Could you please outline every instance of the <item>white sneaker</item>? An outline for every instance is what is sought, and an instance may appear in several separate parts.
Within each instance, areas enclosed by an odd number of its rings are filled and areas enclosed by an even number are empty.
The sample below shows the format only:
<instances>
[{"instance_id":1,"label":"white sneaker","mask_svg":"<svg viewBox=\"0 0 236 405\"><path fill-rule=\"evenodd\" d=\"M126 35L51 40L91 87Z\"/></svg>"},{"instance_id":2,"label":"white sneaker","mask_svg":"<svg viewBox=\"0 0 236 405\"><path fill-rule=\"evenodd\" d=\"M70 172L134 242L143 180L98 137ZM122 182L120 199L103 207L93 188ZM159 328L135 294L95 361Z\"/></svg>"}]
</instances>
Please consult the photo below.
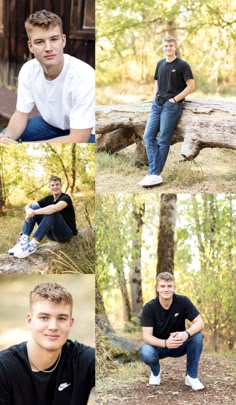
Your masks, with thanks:
<instances>
[{"instance_id":1,"label":"white sneaker","mask_svg":"<svg viewBox=\"0 0 236 405\"><path fill-rule=\"evenodd\" d=\"M188 375L186 376L185 377L185 385L190 386L191 386L192 389L196 391L198 390L202 390L204 389L204 385L202 384L198 378L192 378Z\"/></svg>"},{"instance_id":2,"label":"white sneaker","mask_svg":"<svg viewBox=\"0 0 236 405\"><path fill-rule=\"evenodd\" d=\"M160 381L161 370L157 376L153 376L155 375L151 372L151 374L149 380L149 385L160 385L160 383L161 379Z\"/></svg>"},{"instance_id":3,"label":"white sneaker","mask_svg":"<svg viewBox=\"0 0 236 405\"><path fill-rule=\"evenodd\" d=\"M23 245L24 246L18 245L17 248L15 249L14 256L14 257L19 258L25 258L32 254L36 252L38 245L33 242L27 241L29 242Z\"/></svg>"},{"instance_id":4,"label":"white sneaker","mask_svg":"<svg viewBox=\"0 0 236 405\"><path fill-rule=\"evenodd\" d=\"M161 175L146 175L138 184L144 187L156 186L157 185L162 183L163 181Z\"/></svg>"},{"instance_id":5,"label":"white sneaker","mask_svg":"<svg viewBox=\"0 0 236 405\"><path fill-rule=\"evenodd\" d=\"M16 250L19 246L23 246L29 242L29 237L25 235L22 236L18 239L16 244L13 247L8 250L8 254L10 255L14 255L14 254Z\"/></svg>"}]
</instances>

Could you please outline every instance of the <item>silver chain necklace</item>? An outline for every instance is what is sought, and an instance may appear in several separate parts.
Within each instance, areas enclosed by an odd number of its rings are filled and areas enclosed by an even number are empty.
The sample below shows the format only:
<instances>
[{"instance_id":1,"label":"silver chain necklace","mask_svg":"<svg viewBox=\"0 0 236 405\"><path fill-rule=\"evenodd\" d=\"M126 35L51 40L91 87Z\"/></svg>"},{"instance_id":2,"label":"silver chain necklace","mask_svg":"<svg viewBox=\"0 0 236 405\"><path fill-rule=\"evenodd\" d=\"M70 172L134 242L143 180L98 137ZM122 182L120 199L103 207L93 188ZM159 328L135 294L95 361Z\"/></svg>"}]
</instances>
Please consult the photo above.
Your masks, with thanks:
<instances>
[{"instance_id":1,"label":"silver chain necklace","mask_svg":"<svg viewBox=\"0 0 236 405\"><path fill-rule=\"evenodd\" d=\"M31 361L30 362L36 369L42 372L46 373L50 373L54 371L57 367L59 363L61 356L61 351L60 354L54 367L52 368L54 369L48 370L43 370L41 369L37 366Z\"/></svg>"}]
</instances>

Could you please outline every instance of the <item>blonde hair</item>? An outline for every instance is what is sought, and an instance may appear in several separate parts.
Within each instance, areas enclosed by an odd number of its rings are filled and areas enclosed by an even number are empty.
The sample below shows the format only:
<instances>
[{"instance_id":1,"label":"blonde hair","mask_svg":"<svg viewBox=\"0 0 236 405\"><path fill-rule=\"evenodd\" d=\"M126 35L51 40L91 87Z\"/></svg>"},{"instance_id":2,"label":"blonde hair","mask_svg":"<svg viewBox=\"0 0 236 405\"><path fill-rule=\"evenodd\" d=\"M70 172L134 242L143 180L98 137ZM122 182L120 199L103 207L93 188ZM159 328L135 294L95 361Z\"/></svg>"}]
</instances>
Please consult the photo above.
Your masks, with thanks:
<instances>
[{"instance_id":1,"label":"blonde hair","mask_svg":"<svg viewBox=\"0 0 236 405\"><path fill-rule=\"evenodd\" d=\"M50 27L54 27L58 26L60 29L61 33L63 33L62 21L61 19L58 15L46 10L42 10L31 14L26 20L25 23L25 27L28 37L29 37L31 32L34 27L39 27L45 29L49 29Z\"/></svg>"},{"instance_id":2,"label":"blonde hair","mask_svg":"<svg viewBox=\"0 0 236 405\"><path fill-rule=\"evenodd\" d=\"M174 42L176 46L177 44L175 37L171 36L172 35L168 35L163 38L163 43L166 42Z\"/></svg>"},{"instance_id":3,"label":"blonde hair","mask_svg":"<svg viewBox=\"0 0 236 405\"><path fill-rule=\"evenodd\" d=\"M173 274L169 272L162 272L158 274L157 279L157 284L160 280L171 281L175 281L175 278Z\"/></svg>"},{"instance_id":4,"label":"blonde hair","mask_svg":"<svg viewBox=\"0 0 236 405\"><path fill-rule=\"evenodd\" d=\"M55 181L59 181L61 184L62 182L60 177L55 175L51 175L49 178L49 183Z\"/></svg>"},{"instance_id":5,"label":"blonde hair","mask_svg":"<svg viewBox=\"0 0 236 405\"><path fill-rule=\"evenodd\" d=\"M39 298L47 300L51 302L60 304L62 303L66 304L70 306L72 312L73 304L73 299L71 294L66 288L59 284L55 282L53 283L47 282L49 283L42 283L35 286L30 293L30 310L34 304Z\"/></svg>"}]
</instances>

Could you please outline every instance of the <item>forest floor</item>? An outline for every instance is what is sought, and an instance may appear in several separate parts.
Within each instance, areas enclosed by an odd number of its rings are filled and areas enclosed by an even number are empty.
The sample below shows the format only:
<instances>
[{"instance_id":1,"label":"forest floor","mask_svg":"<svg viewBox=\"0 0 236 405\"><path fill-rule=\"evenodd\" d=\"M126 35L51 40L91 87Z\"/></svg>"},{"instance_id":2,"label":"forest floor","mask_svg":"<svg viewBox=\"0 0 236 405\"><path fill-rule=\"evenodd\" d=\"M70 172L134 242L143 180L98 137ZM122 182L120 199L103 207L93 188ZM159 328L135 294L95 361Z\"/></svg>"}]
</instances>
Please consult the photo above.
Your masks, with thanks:
<instances>
[{"instance_id":1,"label":"forest floor","mask_svg":"<svg viewBox=\"0 0 236 405\"><path fill-rule=\"evenodd\" d=\"M113 193L117 192L140 193L196 193L200 192L211 193L232 193L236 191L236 151L225 149L205 149L201 151L199 156L193 161L183 161L180 152L181 144L172 145L163 174L163 184L157 187L143 188L137 184L147 173L147 167L141 168L135 167L133 162L134 156L134 146L132 145L124 150L114 155L110 155L105 153L97 153L96 158L96 193Z\"/></svg>"},{"instance_id":2,"label":"forest floor","mask_svg":"<svg viewBox=\"0 0 236 405\"><path fill-rule=\"evenodd\" d=\"M193 391L191 388L184 385L185 366L186 358L184 357L176 359L170 358L161 361L162 374L160 386L149 386L148 382L149 376L149 368L140 362L122 365L116 370L111 373L108 378L97 379L96 398L96 404L105 405L116 405L120 404L125 405L152 405L156 404L161 405L171 404L180 405L200 405L204 404L211 405L217 405L236 404L236 398L235 384L236 378L236 358L229 355L204 352L201 360L199 376L205 387L202 391Z\"/></svg>"}]
</instances>

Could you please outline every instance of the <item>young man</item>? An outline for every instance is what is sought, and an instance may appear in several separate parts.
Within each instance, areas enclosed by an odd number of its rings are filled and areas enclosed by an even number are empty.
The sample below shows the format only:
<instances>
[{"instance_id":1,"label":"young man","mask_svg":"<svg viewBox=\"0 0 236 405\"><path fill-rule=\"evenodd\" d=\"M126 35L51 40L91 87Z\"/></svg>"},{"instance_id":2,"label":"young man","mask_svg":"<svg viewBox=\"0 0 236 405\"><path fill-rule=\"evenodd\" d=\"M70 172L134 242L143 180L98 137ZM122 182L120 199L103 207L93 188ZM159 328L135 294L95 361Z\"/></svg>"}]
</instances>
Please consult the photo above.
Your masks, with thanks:
<instances>
[{"instance_id":1,"label":"young man","mask_svg":"<svg viewBox=\"0 0 236 405\"><path fill-rule=\"evenodd\" d=\"M31 254L36 252L38 246L41 240L46 236L50 239L55 241L62 242L69 241L73 235L77 234L75 215L73 204L71 198L68 194L62 192L62 186L60 177L56 176L51 176L49 179L49 186L52 194L41 199L36 203L30 203L25 206L26 217L21 232L21 236L13 248L9 249L8 253L18 258L23 258L27 257ZM29 237L33 230L36 223L39 225L33 236L33 239L30 241Z\"/></svg>"},{"instance_id":2,"label":"young man","mask_svg":"<svg viewBox=\"0 0 236 405\"><path fill-rule=\"evenodd\" d=\"M0 405L76 405L86 405L91 390L95 382L95 369L94 364L95 360L94 349L75 341L68 340L68 336L74 322L72 315L73 300L69 291L59 284L55 283L43 283L34 287L30 294L30 311L27 315L27 325L31 332L31 337L28 342L24 342L0 352Z\"/></svg>"},{"instance_id":3,"label":"young man","mask_svg":"<svg viewBox=\"0 0 236 405\"><path fill-rule=\"evenodd\" d=\"M173 274L166 272L158 274L157 281L157 287L158 297L150 301L144 306L141 323L143 328L143 336L145 344L141 348L141 357L144 362L149 365L151 369L151 373L149 381L149 385L159 385L161 373L159 360L168 357L179 357L187 354L187 366L185 380L185 384L189 386L194 390L202 390L204 387L197 377L198 373L198 367L203 345L203 336L201 332L204 326L204 324L199 312L189 299L185 296L175 294L175 280ZM185 323L186 318L193 323L186 330Z\"/></svg>"},{"instance_id":4,"label":"young man","mask_svg":"<svg viewBox=\"0 0 236 405\"><path fill-rule=\"evenodd\" d=\"M181 116L183 107L183 102L186 96L192 92L195 88L192 71L189 65L184 61L176 57L176 41L171 35L164 39L163 47L165 55L165 59L160 60L157 65L154 77L156 81L154 89L154 98L150 115L147 122L144 135L144 139L149 165L149 170L148 175L143 178L138 184L144 187L155 186L163 182L161 175L167 158L173 133L178 121ZM156 137L159 131L159 138Z\"/></svg>"},{"instance_id":5,"label":"young man","mask_svg":"<svg viewBox=\"0 0 236 405\"><path fill-rule=\"evenodd\" d=\"M30 15L25 24L28 37L29 50L36 57L25 63L20 71L18 81L18 90L16 110L12 116L4 134L0 135L0 141L5 143L17 141L26 142L36 141L68 143L82 143L90 141L94 143L94 135L90 137L91 131L95 124L95 86L94 69L79 59L63 53L66 42L66 37L63 31L61 18L52 12L42 10ZM41 115L29 119L29 115L35 105Z\"/></svg>"}]
</instances>

